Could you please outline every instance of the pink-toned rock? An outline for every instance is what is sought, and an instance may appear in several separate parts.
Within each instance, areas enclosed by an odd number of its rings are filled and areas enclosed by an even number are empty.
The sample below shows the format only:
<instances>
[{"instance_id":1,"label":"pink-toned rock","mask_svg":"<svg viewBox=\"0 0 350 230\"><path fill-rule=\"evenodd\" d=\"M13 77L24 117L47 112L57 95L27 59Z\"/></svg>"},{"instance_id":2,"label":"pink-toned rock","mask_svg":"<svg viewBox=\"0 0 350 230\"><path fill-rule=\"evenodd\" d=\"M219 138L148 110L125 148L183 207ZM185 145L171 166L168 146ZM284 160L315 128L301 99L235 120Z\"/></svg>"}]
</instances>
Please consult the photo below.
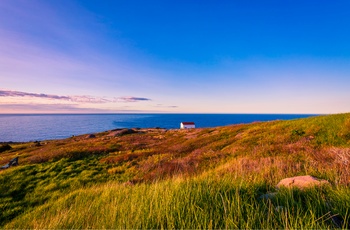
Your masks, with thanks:
<instances>
[{"instance_id":1,"label":"pink-toned rock","mask_svg":"<svg viewBox=\"0 0 350 230\"><path fill-rule=\"evenodd\" d=\"M325 180L321 180L311 176L307 175L305 176L299 176L288 178L283 179L278 183L276 187L279 188L284 187L291 188L293 187L301 189L307 188L315 186L329 185L329 182Z\"/></svg>"}]
</instances>

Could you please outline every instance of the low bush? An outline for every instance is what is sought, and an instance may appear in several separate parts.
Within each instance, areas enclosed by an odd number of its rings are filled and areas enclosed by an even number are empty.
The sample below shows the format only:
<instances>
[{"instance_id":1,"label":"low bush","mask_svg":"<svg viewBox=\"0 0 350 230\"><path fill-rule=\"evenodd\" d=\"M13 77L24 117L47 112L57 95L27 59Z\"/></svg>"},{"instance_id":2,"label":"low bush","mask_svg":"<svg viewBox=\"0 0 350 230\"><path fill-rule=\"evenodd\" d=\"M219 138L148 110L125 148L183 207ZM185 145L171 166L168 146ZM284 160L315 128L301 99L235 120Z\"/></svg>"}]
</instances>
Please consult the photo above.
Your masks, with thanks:
<instances>
[{"instance_id":1,"label":"low bush","mask_svg":"<svg viewBox=\"0 0 350 230\"><path fill-rule=\"evenodd\" d=\"M11 150L13 148L8 144L1 144L0 147L0 153L4 152L8 150Z\"/></svg>"}]
</instances>

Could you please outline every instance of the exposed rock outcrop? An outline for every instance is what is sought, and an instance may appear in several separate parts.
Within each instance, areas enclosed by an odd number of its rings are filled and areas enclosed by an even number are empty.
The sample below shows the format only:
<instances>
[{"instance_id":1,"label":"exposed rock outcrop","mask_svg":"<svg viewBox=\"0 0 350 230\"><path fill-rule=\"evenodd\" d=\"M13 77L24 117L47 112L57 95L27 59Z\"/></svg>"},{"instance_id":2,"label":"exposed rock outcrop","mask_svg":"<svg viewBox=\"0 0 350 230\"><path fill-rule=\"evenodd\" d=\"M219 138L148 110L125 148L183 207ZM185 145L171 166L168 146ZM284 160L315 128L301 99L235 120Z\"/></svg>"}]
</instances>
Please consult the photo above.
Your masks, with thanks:
<instances>
[{"instance_id":1,"label":"exposed rock outcrop","mask_svg":"<svg viewBox=\"0 0 350 230\"><path fill-rule=\"evenodd\" d=\"M122 136L128 134L137 133L137 131L133 129L120 129L118 130L114 130L109 134L108 135L108 136L115 137Z\"/></svg>"},{"instance_id":2,"label":"exposed rock outcrop","mask_svg":"<svg viewBox=\"0 0 350 230\"><path fill-rule=\"evenodd\" d=\"M87 135L86 139L87 137L87 139L96 138L96 135L92 134L88 134L90 135Z\"/></svg>"},{"instance_id":3,"label":"exposed rock outcrop","mask_svg":"<svg viewBox=\"0 0 350 230\"><path fill-rule=\"evenodd\" d=\"M316 186L320 186L329 184L329 182L325 180L321 180L311 176L307 175L305 176L299 176L288 178L283 179L278 183L276 187L279 188L283 187L292 188L294 187L295 188L303 189L312 187Z\"/></svg>"},{"instance_id":4,"label":"exposed rock outcrop","mask_svg":"<svg viewBox=\"0 0 350 230\"><path fill-rule=\"evenodd\" d=\"M9 168L15 166L19 165L18 164L18 157L15 158L10 160L9 163L1 167L0 166L0 170Z\"/></svg>"}]
</instances>

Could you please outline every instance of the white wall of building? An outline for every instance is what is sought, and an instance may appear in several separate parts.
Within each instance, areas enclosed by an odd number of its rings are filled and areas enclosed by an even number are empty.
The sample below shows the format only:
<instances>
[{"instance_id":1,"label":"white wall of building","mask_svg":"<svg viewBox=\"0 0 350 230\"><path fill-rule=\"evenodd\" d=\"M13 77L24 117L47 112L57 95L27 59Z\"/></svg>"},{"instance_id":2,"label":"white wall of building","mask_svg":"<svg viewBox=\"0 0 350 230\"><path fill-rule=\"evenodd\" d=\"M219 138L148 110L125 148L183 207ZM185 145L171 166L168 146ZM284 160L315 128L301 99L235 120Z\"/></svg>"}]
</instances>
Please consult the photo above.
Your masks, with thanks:
<instances>
[{"instance_id":1,"label":"white wall of building","mask_svg":"<svg viewBox=\"0 0 350 230\"><path fill-rule=\"evenodd\" d=\"M184 129L195 128L195 124L188 124L184 123L186 124L181 123L180 126L181 129Z\"/></svg>"}]
</instances>

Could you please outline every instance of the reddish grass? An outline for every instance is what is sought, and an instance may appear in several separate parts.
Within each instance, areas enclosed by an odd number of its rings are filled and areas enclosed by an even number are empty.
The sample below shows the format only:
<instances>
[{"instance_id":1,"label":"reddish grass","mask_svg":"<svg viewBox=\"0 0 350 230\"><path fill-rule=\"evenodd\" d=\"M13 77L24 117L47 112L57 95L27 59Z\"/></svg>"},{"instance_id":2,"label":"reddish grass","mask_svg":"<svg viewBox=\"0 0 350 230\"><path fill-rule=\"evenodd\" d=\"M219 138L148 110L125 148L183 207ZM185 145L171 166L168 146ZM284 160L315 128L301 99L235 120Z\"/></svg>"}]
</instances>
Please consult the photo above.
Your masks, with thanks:
<instances>
[{"instance_id":1,"label":"reddish grass","mask_svg":"<svg viewBox=\"0 0 350 230\"><path fill-rule=\"evenodd\" d=\"M287 122L281 121L205 129L181 130L171 130L167 131L154 129L141 130L140 132L111 138L110 132L96 134L96 138L86 139L86 135L57 141L49 141L44 145L36 147L29 144L17 150L1 153L0 163L6 163L15 156L19 156L20 164L31 164L57 160L61 158L80 158L93 155L100 156L100 162L112 165L122 165L131 162L136 171L135 179L146 180L152 180L169 177L176 175L189 175L198 174L211 168L219 168L220 173L227 172L233 174L237 173L244 176L256 175L260 174L267 179L278 178L306 173L317 173L334 172L334 182L341 184L349 184L349 151L350 143L347 136L350 131L350 118L344 120L345 124L335 131L339 133L324 132L325 127L318 123L310 125L304 121ZM336 143L348 143L348 146L331 146L324 143L329 143L335 138L339 138Z\"/></svg>"}]
</instances>

